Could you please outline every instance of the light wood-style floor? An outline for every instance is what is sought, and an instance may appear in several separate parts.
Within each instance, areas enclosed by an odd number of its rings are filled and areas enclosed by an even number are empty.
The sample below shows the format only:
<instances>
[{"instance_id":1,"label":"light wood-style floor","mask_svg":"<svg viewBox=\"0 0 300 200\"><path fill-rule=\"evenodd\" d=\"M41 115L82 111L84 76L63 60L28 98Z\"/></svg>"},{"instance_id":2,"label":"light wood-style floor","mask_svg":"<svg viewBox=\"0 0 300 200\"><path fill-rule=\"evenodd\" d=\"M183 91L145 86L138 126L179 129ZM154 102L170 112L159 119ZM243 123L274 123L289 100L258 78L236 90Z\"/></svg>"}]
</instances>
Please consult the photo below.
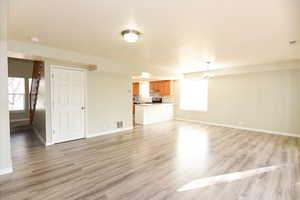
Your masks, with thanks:
<instances>
[{"instance_id":1,"label":"light wood-style floor","mask_svg":"<svg viewBox=\"0 0 300 200\"><path fill-rule=\"evenodd\" d=\"M0 177L0 200L7 200L15 199L20 200L26 199L43 200L83 200L87 199L102 200L161 200L165 199L200 200L293 200L300 199L300 167L299 163L300 149L300 139L205 125L176 121L172 121L136 128L135 130L117 134L80 140L56 145L45 148L29 134L25 135L20 133L12 137L14 173Z\"/></svg>"}]
</instances>

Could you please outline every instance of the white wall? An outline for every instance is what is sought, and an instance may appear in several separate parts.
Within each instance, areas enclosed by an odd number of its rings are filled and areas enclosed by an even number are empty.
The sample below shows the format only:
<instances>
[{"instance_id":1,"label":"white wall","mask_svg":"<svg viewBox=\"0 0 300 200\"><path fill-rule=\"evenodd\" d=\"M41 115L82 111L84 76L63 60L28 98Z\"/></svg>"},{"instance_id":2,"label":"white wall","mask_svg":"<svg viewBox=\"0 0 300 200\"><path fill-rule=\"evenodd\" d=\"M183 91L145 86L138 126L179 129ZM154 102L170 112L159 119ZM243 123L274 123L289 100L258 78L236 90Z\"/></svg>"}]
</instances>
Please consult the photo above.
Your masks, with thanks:
<instances>
[{"instance_id":1,"label":"white wall","mask_svg":"<svg viewBox=\"0 0 300 200\"><path fill-rule=\"evenodd\" d=\"M0 3L0 87L1 85L0 92L0 125L1 129L0 140L0 174L8 173L12 171L12 163L11 159L10 140L9 122L8 99L7 95L8 85L8 79L7 50L7 27L8 5L8 0L1 0Z\"/></svg>"},{"instance_id":2,"label":"white wall","mask_svg":"<svg viewBox=\"0 0 300 200\"><path fill-rule=\"evenodd\" d=\"M286 133L300 134L300 69L288 70L250 73L222 76L218 76L209 80L208 103L208 112L183 111L179 109L179 105L176 106L176 118L216 123L234 126ZM180 92L178 80L176 83L176 97L178 104Z\"/></svg>"},{"instance_id":3,"label":"white wall","mask_svg":"<svg viewBox=\"0 0 300 200\"><path fill-rule=\"evenodd\" d=\"M128 128L132 127L132 106L131 83L131 77L128 75L94 71L96 72L88 72L87 83L88 97L87 101L88 123L88 134L91 135L112 131L117 129L116 121L124 121L124 128Z\"/></svg>"}]
</instances>

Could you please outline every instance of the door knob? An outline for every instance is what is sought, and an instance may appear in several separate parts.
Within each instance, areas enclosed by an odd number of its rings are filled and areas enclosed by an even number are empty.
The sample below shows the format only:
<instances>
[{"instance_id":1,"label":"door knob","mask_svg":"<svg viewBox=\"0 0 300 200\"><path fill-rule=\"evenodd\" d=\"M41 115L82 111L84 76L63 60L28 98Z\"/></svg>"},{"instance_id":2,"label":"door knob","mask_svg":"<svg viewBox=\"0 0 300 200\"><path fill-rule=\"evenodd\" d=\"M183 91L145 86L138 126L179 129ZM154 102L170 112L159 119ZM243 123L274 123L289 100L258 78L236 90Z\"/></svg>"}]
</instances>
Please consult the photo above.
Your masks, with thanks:
<instances>
[{"instance_id":1,"label":"door knob","mask_svg":"<svg viewBox=\"0 0 300 200\"><path fill-rule=\"evenodd\" d=\"M82 105L81 110L85 110L85 107L83 106Z\"/></svg>"}]
</instances>

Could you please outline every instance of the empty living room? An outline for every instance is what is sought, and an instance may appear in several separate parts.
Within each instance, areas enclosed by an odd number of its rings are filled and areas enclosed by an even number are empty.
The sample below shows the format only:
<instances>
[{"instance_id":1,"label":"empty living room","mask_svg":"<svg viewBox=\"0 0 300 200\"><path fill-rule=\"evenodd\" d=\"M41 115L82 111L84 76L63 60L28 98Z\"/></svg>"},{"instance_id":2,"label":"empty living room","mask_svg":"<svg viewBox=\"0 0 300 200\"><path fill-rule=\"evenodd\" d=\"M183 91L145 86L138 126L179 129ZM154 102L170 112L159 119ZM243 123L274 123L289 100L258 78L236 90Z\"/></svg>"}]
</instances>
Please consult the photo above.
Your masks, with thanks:
<instances>
[{"instance_id":1,"label":"empty living room","mask_svg":"<svg viewBox=\"0 0 300 200\"><path fill-rule=\"evenodd\" d=\"M115 0L25 0L0 0L0 200L300 200L300 0L294 0L226 0L171 0L161 1L131 0L127 1Z\"/></svg>"}]
</instances>

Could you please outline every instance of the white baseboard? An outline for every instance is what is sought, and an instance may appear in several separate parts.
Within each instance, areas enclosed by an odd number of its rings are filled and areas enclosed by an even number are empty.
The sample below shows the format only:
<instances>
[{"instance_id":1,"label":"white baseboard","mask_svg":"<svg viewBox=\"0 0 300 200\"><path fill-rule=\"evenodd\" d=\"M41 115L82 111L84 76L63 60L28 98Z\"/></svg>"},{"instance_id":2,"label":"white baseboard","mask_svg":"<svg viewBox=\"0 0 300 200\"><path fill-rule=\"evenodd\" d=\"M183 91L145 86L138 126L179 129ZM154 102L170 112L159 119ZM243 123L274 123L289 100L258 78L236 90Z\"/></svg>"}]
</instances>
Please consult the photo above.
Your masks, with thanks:
<instances>
[{"instance_id":1,"label":"white baseboard","mask_svg":"<svg viewBox=\"0 0 300 200\"><path fill-rule=\"evenodd\" d=\"M3 175L8 174L13 172L13 168L7 168L5 169L0 169L0 175Z\"/></svg>"},{"instance_id":2,"label":"white baseboard","mask_svg":"<svg viewBox=\"0 0 300 200\"><path fill-rule=\"evenodd\" d=\"M257 129L244 127L231 125L222 124L209 122L195 120L191 120L180 118L175 118L175 120L182 121L190 122L195 123L205 124L214 126L218 126L230 128L245 130L257 132L271 134L286 136L295 137L300 138L300 134L290 133L288 133L273 131L261 129Z\"/></svg>"},{"instance_id":3,"label":"white baseboard","mask_svg":"<svg viewBox=\"0 0 300 200\"><path fill-rule=\"evenodd\" d=\"M32 126L33 130L35 134L44 145L48 146L50 144L47 145L46 141L45 140L41 135L39 131L38 131L36 127Z\"/></svg>"},{"instance_id":4,"label":"white baseboard","mask_svg":"<svg viewBox=\"0 0 300 200\"><path fill-rule=\"evenodd\" d=\"M109 131L99 133L95 133L93 134L87 135L87 138L89 138L105 135L112 134L125 131L130 130L134 129L132 128L134 127L130 127L126 128L122 128Z\"/></svg>"}]
</instances>

